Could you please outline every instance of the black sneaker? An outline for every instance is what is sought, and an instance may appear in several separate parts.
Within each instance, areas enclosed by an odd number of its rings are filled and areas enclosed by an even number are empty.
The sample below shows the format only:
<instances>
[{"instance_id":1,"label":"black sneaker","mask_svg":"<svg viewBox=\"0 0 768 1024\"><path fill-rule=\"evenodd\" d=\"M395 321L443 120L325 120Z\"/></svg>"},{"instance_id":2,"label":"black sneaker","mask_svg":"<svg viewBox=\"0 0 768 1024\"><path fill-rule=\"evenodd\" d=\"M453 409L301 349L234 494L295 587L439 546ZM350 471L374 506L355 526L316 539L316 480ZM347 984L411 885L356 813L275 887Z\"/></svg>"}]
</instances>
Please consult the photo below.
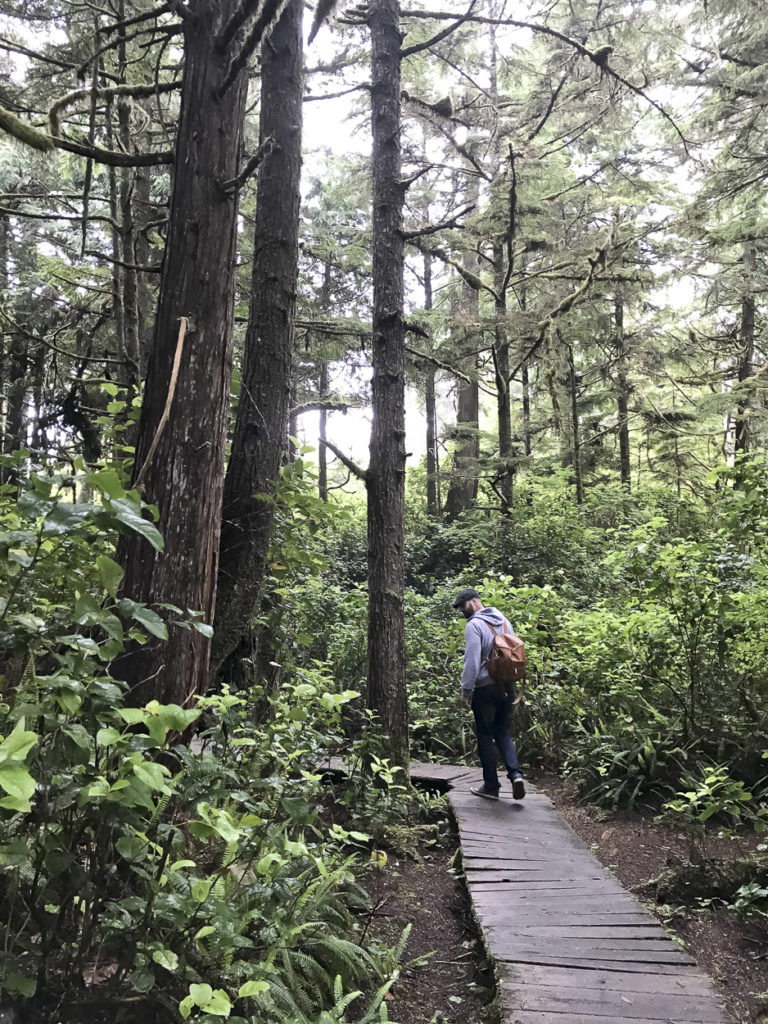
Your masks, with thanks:
<instances>
[{"instance_id":1,"label":"black sneaker","mask_svg":"<svg viewBox=\"0 0 768 1024\"><path fill-rule=\"evenodd\" d=\"M484 785L471 788L471 793L481 797L493 800L499 800L498 791L491 791L487 790Z\"/></svg>"},{"instance_id":2,"label":"black sneaker","mask_svg":"<svg viewBox=\"0 0 768 1024\"><path fill-rule=\"evenodd\" d=\"M523 778L521 773L516 773L512 778L512 782L513 798L516 800L521 800L525 798L526 793Z\"/></svg>"}]
</instances>

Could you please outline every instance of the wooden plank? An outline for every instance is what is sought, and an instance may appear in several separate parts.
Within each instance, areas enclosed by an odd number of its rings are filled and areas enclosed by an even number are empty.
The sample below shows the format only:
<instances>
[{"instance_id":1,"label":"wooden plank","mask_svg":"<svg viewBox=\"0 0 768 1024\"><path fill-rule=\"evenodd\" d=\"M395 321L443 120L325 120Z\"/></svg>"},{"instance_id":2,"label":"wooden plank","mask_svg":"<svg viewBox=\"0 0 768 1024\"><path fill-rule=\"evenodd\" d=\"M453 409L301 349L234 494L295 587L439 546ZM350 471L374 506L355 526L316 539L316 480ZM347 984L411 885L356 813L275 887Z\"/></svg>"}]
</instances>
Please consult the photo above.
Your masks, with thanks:
<instances>
[{"instance_id":1,"label":"wooden plank","mask_svg":"<svg viewBox=\"0 0 768 1024\"><path fill-rule=\"evenodd\" d=\"M644 974L652 977L664 974L676 976L681 969L691 965L676 963L671 964L642 961L603 960L588 958L567 957L530 952L508 953L494 950L493 955L498 962L510 964L548 966L563 968Z\"/></svg>"},{"instance_id":2,"label":"wooden plank","mask_svg":"<svg viewBox=\"0 0 768 1024\"><path fill-rule=\"evenodd\" d=\"M614 990L631 994L635 992L646 992L712 997L712 985L696 967L681 967L670 975L650 975L631 972L595 970L567 967L544 966L535 964L518 965L505 963L499 965L499 976L501 984L525 984L555 986L562 988L578 988L582 990Z\"/></svg>"},{"instance_id":3,"label":"wooden plank","mask_svg":"<svg viewBox=\"0 0 768 1024\"><path fill-rule=\"evenodd\" d=\"M525 950L542 952L550 955L556 950L558 955L566 956L570 954L582 958L594 957L618 961L623 957L631 961L639 957L647 957L650 962L680 962L694 963L691 957L666 937L662 939L653 938L645 939L630 937L626 938L600 938L592 939L576 936L570 938L566 935L559 938L556 944L548 942L545 937L527 937L511 933L509 929L497 929L489 926L488 930L494 939L494 946L501 951Z\"/></svg>"},{"instance_id":4,"label":"wooden plank","mask_svg":"<svg viewBox=\"0 0 768 1024\"><path fill-rule=\"evenodd\" d=\"M589 901L602 900L622 908L635 910L640 906L626 894L601 884L599 879L594 880L592 885L586 883L582 880L547 880L529 879L525 882L525 890L521 892L521 883L507 880L508 876L502 872L467 873L467 881L472 892L477 891L479 896L493 893L496 897L499 905L539 905L543 903L551 902L553 906L558 905L571 906L566 901L580 901L581 905L589 905ZM489 883L497 882L498 888L494 891ZM491 879L488 876L497 874L501 877Z\"/></svg>"},{"instance_id":5,"label":"wooden plank","mask_svg":"<svg viewBox=\"0 0 768 1024\"><path fill-rule=\"evenodd\" d=\"M497 931L513 929L516 941L521 943L526 938L547 938L586 939L593 941L604 939L614 939L625 942L631 939L643 942L652 940L666 944L670 941L663 929L648 923L620 926L616 925L606 926L584 924L580 922L560 925L538 925L514 921L506 922L494 921L488 928L490 934Z\"/></svg>"},{"instance_id":6,"label":"wooden plank","mask_svg":"<svg viewBox=\"0 0 768 1024\"><path fill-rule=\"evenodd\" d=\"M636 1017L630 1018L617 1018L616 1013L595 1015L566 1012L539 1011L522 1009L512 1010L505 1018L506 1024L607 1024L612 1024L619 1019L632 1020L632 1024L702 1024L695 1018L687 1019L669 1016L649 1018ZM726 1018L715 1018L722 1021Z\"/></svg>"},{"instance_id":7,"label":"wooden plank","mask_svg":"<svg viewBox=\"0 0 768 1024\"><path fill-rule=\"evenodd\" d=\"M638 1017L661 1020L711 1022L715 1024L721 1020L722 1011L709 996L662 993L623 993L616 990L596 991L587 991L577 988L559 988L523 984L506 988L512 1005L520 1006L529 1011L543 1011L576 1014L601 1015L631 1019Z\"/></svg>"},{"instance_id":8,"label":"wooden plank","mask_svg":"<svg viewBox=\"0 0 768 1024\"><path fill-rule=\"evenodd\" d=\"M575 873L568 869L562 872L552 869L539 868L534 866L527 870L523 867L513 866L501 866L497 863L472 861L467 867L466 872L467 876L481 872L489 873L494 872L501 880L516 883L520 886L525 886L528 881L542 881L551 882L555 888L565 882L576 882L601 881L600 875L596 872L588 873Z\"/></svg>"},{"instance_id":9,"label":"wooden plank","mask_svg":"<svg viewBox=\"0 0 768 1024\"><path fill-rule=\"evenodd\" d=\"M504 882L504 871L476 871L466 870L467 882L471 882L473 891L497 893L505 898L514 897L520 900L534 900L542 898L551 892L566 895L580 892L593 898L599 895L619 897L627 904L639 909L642 905L607 875L602 879L567 881L553 887L550 882L538 882L533 880L522 889L517 883Z\"/></svg>"},{"instance_id":10,"label":"wooden plank","mask_svg":"<svg viewBox=\"0 0 768 1024\"><path fill-rule=\"evenodd\" d=\"M629 914L617 913L612 915L605 913L597 913L592 915L583 913L540 913L511 914L509 921L509 927L515 930L515 934L529 931L529 925L539 925L546 926L553 922L565 922L572 923L574 927L595 929L600 928L625 928L629 926L647 925L648 919L641 914ZM480 923L483 924L483 916L480 912Z\"/></svg>"}]
</instances>

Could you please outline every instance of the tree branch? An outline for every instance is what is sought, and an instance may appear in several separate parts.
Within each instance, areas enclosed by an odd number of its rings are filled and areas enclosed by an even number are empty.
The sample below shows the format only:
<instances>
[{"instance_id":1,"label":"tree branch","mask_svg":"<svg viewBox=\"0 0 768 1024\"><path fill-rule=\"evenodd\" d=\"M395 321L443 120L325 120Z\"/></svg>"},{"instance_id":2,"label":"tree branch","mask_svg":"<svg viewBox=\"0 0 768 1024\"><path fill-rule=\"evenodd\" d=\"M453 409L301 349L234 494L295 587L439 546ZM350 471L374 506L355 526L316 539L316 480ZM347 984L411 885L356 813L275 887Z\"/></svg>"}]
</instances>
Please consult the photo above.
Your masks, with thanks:
<instances>
[{"instance_id":1,"label":"tree branch","mask_svg":"<svg viewBox=\"0 0 768 1024\"><path fill-rule=\"evenodd\" d=\"M365 481L367 480L367 471L363 469L341 451L331 442L326 439L319 439L321 443L325 445L342 463L347 469L359 479Z\"/></svg>"},{"instance_id":2,"label":"tree branch","mask_svg":"<svg viewBox=\"0 0 768 1024\"><path fill-rule=\"evenodd\" d=\"M589 271L579 286L572 292L565 296L554 310L538 323L539 329L535 341L523 358L511 372L506 380L510 382L534 354L535 354L546 339L558 319L572 308L574 304L587 294L599 270L605 267L608 253L613 246L613 238L611 234L603 246L599 248L595 254L588 257Z\"/></svg>"},{"instance_id":3,"label":"tree branch","mask_svg":"<svg viewBox=\"0 0 768 1024\"><path fill-rule=\"evenodd\" d=\"M475 7L477 0L472 0L467 12L447 28L441 31L423 43L412 45L401 50L399 55L402 59L430 48L446 38L467 21Z\"/></svg>"},{"instance_id":4,"label":"tree branch","mask_svg":"<svg viewBox=\"0 0 768 1024\"><path fill-rule=\"evenodd\" d=\"M496 294L494 290L483 282L479 277L469 271L442 250L436 247L426 246L420 245L418 239L410 239L409 242L419 251L436 257L446 264L454 268L466 283L474 290L478 291L482 290L485 291L495 298Z\"/></svg>"},{"instance_id":5,"label":"tree branch","mask_svg":"<svg viewBox=\"0 0 768 1024\"><path fill-rule=\"evenodd\" d=\"M358 404L351 402L328 400L308 403L297 406L290 410L289 415L292 417L302 415L305 413L319 411L339 411L345 414L351 408L359 408Z\"/></svg>"},{"instance_id":6,"label":"tree branch","mask_svg":"<svg viewBox=\"0 0 768 1024\"><path fill-rule=\"evenodd\" d=\"M4 108L0 106L0 129L26 145L43 152L49 152L58 148L109 166L133 167L138 166L155 166L172 163L174 158L173 151L162 151L145 154L131 154L106 150L96 146L91 146L76 142L60 136L53 136L37 129L23 121Z\"/></svg>"},{"instance_id":7,"label":"tree branch","mask_svg":"<svg viewBox=\"0 0 768 1024\"><path fill-rule=\"evenodd\" d=\"M430 363L436 367L444 370L457 378L462 380L467 383L474 383L473 379L461 371L449 364L442 361L430 354L419 351L405 344L405 350L412 356Z\"/></svg>"},{"instance_id":8,"label":"tree branch","mask_svg":"<svg viewBox=\"0 0 768 1024\"><path fill-rule=\"evenodd\" d=\"M72 91L59 99L51 106L48 113L49 131L51 136L58 136L60 128L58 116L61 111L82 99L117 97L142 97L174 91L181 87L181 82L169 82L135 85L122 84L94 89L80 89Z\"/></svg>"},{"instance_id":9,"label":"tree branch","mask_svg":"<svg viewBox=\"0 0 768 1024\"><path fill-rule=\"evenodd\" d=\"M357 91L366 91L370 92L371 88L370 83L363 83L340 91L335 93L314 96L305 94L303 98L303 103L339 98Z\"/></svg>"},{"instance_id":10,"label":"tree branch","mask_svg":"<svg viewBox=\"0 0 768 1024\"><path fill-rule=\"evenodd\" d=\"M280 17L287 0L264 0L263 4L240 47L230 63L223 82L218 91L219 97L223 96L233 84L240 73L246 66L253 52Z\"/></svg>"},{"instance_id":11,"label":"tree branch","mask_svg":"<svg viewBox=\"0 0 768 1024\"><path fill-rule=\"evenodd\" d=\"M253 173L270 153L274 147L274 139L270 136L261 143L256 153L248 160L243 169L238 176L223 183L221 187L224 191L233 193L239 190Z\"/></svg>"},{"instance_id":12,"label":"tree branch","mask_svg":"<svg viewBox=\"0 0 768 1024\"><path fill-rule=\"evenodd\" d=\"M252 14L254 9L254 0L240 0L238 7L232 14L228 22L216 39L216 44L222 51L226 51L234 40L238 32Z\"/></svg>"},{"instance_id":13,"label":"tree branch","mask_svg":"<svg viewBox=\"0 0 768 1024\"><path fill-rule=\"evenodd\" d=\"M458 223L460 218L470 212L475 208L475 203L468 205L459 211L449 220L417 230L402 232L402 235L405 241L411 241L414 239L427 236L448 228L463 228L463 225Z\"/></svg>"},{"instance_id":14,"label":"tree branch","mask_svg":"<svg viewBox=\"0 0 768 1024\"><path fill-rule=\"evenodd\" d=\"M147 273L160 273L162 268L159 264L155 266L129 263L123 261L89 249L84 249L83 254L108 263L119 266L126 269Z\"/></svg>"},{"instance_id":15,"label":"tree branch","mask_svg":"<svg viewBox=\"0 0 768 1024\"><path fill-rule=\"evenodd\" d=\"M16 217L24 217L37 220L57 220L81 222L83 218L78 214L67 214L43 213L23 210L18 208L9 208L4 206L0 206L0 214ZM89 214L88 220L97 222L106 223L113 227L117 227L116 222L110 216L98 216Z\"/></svg>"}]
</instances>

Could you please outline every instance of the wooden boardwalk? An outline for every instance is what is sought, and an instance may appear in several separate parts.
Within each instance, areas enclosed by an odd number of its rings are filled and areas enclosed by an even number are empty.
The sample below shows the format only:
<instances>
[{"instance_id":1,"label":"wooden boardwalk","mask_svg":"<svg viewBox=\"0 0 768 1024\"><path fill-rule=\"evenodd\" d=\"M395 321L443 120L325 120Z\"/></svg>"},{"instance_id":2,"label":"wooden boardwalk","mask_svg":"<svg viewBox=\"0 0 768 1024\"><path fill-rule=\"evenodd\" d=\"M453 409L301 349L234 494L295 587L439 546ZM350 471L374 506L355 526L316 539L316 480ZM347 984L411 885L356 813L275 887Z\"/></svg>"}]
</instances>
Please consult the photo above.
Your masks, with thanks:
<instances>
[{"instance_id":1,"label":"wooden boardwalk","mask_svg":"<svg viewBox=\"0 0 768 1024\"><path fill-rule=\"evenodd\" d=\"M467 883L490 957L496 962L503 1024L609 1024L626 1020L635 1024L731 1024L712 983L654 919L597 860L557 812L549 799L529 785L526 800L513 803L509 785L506 799L494 802L471 795L470 786L482 782L478 768L411 764L412 778L446 783L459 828Z\"/></svg>"}]
</instances>

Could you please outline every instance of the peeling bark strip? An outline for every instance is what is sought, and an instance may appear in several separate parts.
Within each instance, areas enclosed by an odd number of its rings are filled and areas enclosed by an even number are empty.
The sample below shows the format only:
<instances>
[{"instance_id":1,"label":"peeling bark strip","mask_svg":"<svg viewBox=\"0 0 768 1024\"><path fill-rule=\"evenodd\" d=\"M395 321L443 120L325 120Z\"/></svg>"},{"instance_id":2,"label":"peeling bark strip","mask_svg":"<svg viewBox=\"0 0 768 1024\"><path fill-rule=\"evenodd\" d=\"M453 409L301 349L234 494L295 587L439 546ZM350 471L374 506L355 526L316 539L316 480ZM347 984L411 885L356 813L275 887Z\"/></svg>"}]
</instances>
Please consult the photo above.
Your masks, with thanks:
<instances>
[{"instance_id":1,"label":"peeling bark strip","mask_svg":"<svg viewBox=\"0 0 768 1024\"><path fill-rule=\"evenodd\" d=\"M265 573L274 506L252 496L273 491L287 434L295 312L300 196L303 72L301 0L290 0L262 52L260 133L262 146L267 138L274 140L259 168L250 312L243 359L241 392L225 485L217 605L212 660L214 674L245 634Z\"/></svg>"},{"instance_id":2,"label":"peeling bark strip","mask_svg":"<svg viewBox=\"0 0 768 1024\"><path fill-rule=\"evenodd\" d=\"M372 399L373 417L367 482L369 586L368 651L369 655L368 706L377 712L382 729L390 737L392 754L399 764L407 763L407 705L405 684L404 581L405 412L404 407L405 351L402 214L403 192L401 184L400 113L401 34L398 25L397 0L373 0L369 16L372 44L373 228L373 331L372 344L373 370Z\"/></svg>"},{"instance_id":3,"label":"peeling bark strip","mask_svg":"<svg viewBox=\"0 0 768 1024\"><path fill-rule=\"evenodd\" d=\"M136 467L143 466L158 429L168 393L181 316L189 321L173 407L154 454L144 469L144 499L157 505L166 551L161 555L134 534L123 546L124 594L135 600L155 604L163 602L202 612L205 623L213 619L232 355L237 198L220 187L238 174L247 83L245 73L220 99L218 92L231 58L215 46L216 32L234 4L204 0L189 5L184 21L185 63L169 225L157 315L136 452ZM210 641L197 631L171 627L167 642L156 641L128 653L117 669L131 685L132 701L142 704L153 697L182 704L205 689Z\"/></svg>"}]
</instances>

